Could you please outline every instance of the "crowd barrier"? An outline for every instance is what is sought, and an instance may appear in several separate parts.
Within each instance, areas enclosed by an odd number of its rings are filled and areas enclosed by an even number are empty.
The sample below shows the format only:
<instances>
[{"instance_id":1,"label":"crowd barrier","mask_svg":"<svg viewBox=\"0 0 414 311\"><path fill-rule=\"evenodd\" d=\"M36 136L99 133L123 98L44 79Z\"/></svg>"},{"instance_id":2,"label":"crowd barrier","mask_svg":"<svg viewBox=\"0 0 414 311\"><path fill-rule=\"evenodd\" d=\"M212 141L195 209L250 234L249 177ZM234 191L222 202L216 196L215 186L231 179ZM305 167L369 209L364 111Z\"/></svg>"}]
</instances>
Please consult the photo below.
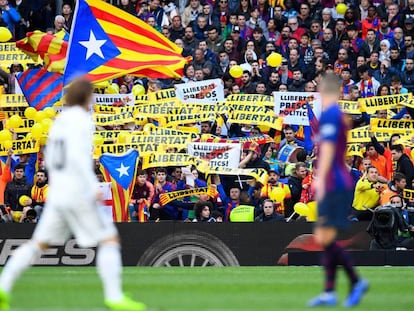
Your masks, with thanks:
<instances>
[{"instance_id":1,"label":"crowd barrier","mask_svg":"<svg viewBox=\"0 0 414 311\"><path fill-rule=\"evenodd\" d=\"M314 240L312 233L312 224L306 223L282 223L278 224L254 223L182 223L166 222L164 223L123 223L117 224L122 240L123 263L127 266L254 266L293 265L313 265L318 264L321 250ZM340 235L339 239L341 244L356 255L358 265L414 265L414 252L410 251L396 252L368 252L370 238L366 231L368 223L353 223L350 230ZM72 238L63 245L56 245L34 261L35 265L46 266L86 266L94 264L96 253L95 248L80 249ZM16 247L20 245L30 237L35 226L31 224L0 224L0 266L4 265L8 258Z\"/></svg>"}]
</instances>

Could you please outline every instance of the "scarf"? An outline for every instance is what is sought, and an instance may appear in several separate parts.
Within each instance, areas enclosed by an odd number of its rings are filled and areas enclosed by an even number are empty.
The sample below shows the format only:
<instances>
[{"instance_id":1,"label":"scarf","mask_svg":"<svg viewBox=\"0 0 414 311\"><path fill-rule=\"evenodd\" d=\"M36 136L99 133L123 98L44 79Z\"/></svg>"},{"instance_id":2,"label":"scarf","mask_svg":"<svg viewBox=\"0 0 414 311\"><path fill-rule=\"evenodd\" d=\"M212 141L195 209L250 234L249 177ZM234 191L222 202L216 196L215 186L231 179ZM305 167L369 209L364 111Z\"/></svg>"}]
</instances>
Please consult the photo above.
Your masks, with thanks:
<instances>
[{"instance_id":1,"label":"scarf","mask_svg":"<svg viewBox=\"0 0 414 311\"><path fill-rule=\"evenodd\" d=\"M369 77L367 86L365 85L365 81L363 80L362 79L360 83L361 97L363 98L367 98L375 96L373 87L372 78L370 78Z\"/></svg>"}]
</instances>

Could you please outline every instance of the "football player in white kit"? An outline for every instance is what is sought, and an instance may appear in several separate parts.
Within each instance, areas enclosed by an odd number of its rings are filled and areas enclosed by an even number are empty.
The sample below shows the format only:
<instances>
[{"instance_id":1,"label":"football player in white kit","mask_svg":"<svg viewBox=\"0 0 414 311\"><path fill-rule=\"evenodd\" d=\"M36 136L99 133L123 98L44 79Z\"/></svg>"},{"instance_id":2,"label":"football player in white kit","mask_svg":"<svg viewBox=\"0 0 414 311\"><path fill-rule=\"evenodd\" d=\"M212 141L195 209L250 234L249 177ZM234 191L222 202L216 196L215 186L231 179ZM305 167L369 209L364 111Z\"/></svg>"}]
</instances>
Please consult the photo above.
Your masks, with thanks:
<instances>
[{"instance_id":1,"label":"football player in white kit","mask_svg":"<svg viewBox=\"0 0 414 311\"><path fill-rule=\"evenodd\" d=\"M97 205L101 196L93 169L92 161L93 125L91 116L88 112L93 90L92 84L86 80L79 80L72 83L68 90L65 100L65 109L56 119L50 131L45 156L46 165L50 178L48 198L42 217L34 232L31 240L17 249L6 265L0 277L0 310L8 310L10 293L15 282L24 270L29 267L32 259L51 244L65 241L73 234L81 247L87 247L98 246L96 265L103 284L105 301L105 305L112 310L145 310L146 306L142 303L134 301L123 294L122 287L122 266L119 237L113 222L98 212Z\"/></svg>"}]
</instances>

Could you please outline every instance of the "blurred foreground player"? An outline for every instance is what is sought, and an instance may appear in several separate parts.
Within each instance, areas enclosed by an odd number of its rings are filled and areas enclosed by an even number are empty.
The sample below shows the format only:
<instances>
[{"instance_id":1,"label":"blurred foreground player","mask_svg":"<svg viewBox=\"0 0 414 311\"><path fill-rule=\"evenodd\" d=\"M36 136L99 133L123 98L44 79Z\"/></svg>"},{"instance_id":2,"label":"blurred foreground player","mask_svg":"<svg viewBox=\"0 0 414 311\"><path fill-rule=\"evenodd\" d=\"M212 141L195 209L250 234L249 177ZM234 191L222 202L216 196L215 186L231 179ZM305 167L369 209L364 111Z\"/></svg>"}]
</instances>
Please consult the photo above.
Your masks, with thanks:
<instances>
[{"instance_id":1,"label":"blurred foreground player","mask_svg":"<svg viewBox=\"0 0 414 311\"><path fill-rule=\"evenodd\" d=\"M336 271L338 265L342 265L351 283L351 289L349 295L344 303L344 307L353 307L359 303L363 295L368 289L368 282L358 277L349 255L336 241L338 229L345 229L349 226L347 218L352 202L352 181L345 164L345 160L347 129L347 123L337 104L340 94L341 81L335 74L327 74L321 82L320 88L323 112L320 118L319 131L318 176L318 182L316 186L316 195L319 217L314 231L316 240L324 247L323 264L325 275L325 291L307 304L311 307L322 306L333 306L337 304L337 298L335 292Z\"/></svg>"},{"instance_id":2,"label":"blurred foreground player","mask_svg":"<svg viewBox=\"0 0 414 311\"><path fill-rule=\"evenodd\" d=\"M133 301L122 293L122 266L118 233L111 219L105 218L98 212L97 205L100 201L101 195L93 169L91 153L93 123L88 111L93 89L91 83L85 80L78 80L69 87L66 97L65 109L56 119L50 132L45 157L50 179L48 199L41 220L37 226L31 240L17 249L6 265L0 277L0 310L9 310L9 296L15 282L24 270L29 267L32 259L51 244L65 241L73 234L81 247L90 247L98 245L96 265L104 287L105 306L113 310L146 310L145 304Z\"/></svg>"}]
</instances>

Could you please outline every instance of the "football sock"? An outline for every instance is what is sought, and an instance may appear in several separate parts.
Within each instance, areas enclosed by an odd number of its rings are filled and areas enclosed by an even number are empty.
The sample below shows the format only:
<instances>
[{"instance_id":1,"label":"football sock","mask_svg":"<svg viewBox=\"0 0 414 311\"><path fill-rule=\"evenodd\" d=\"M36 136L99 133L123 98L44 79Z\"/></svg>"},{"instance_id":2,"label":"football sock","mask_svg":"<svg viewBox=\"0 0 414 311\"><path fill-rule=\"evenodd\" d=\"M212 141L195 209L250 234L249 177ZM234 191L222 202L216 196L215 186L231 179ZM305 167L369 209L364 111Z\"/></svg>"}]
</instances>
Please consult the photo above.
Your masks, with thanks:
<instances>
[{"instance_id":1,"label":"football sock","mask_svg":"<svg viewBox=\"0 0 414 311\"><path fill-rule=\"evenodd\" d=\"M98 249L96 263L98 272L102 281L104 290L104 296L106 300L113 301L118 301L122 300L123 296L122 287L122 262L120 248L119 244L113 243L101 243Z\"/></svg>"},{"instance_id":2,"label":"football sock","mask_svg":"<svg viewBox=\"0 0 414 311\"><path fill-rule=\"evenodd\" d=\"M30 266L32 261L41 251L38 245L34 242L28 242L16 249L13 255L9 260L5 266L1 275L0 280L0 286L6 293L10 293L12 289L14 284L21 274Z\"/></svg>"},{"instance_id":3,"label":"football sock","mask_svg":"<svg viewBox=\"0 0 414 311\"><path fill-rule=\"evenodd\" d=\"M337 254L337 263L343 266L344 269L352 285L356 284L357 283L359 279L355 269L354 269L353 265L353 261L351 257L347 251L337 243L335 241L335 246Z\"/></svg>"},{"instance_id":4,"label":"football sock","mask_svg":"<svg viewBox=\"0 0 414 311\"><path fill-rule=\"evenodd\" d=\"M337 268L337 263L335 249L333 245L334 244L332 244L327 247L325 247L325 250L323 254L323 259L322 261L324 269L325 275L325 290L326 292L330 292L334 291L335 287L336 276Z\"/></svg>"}]
</instances>

